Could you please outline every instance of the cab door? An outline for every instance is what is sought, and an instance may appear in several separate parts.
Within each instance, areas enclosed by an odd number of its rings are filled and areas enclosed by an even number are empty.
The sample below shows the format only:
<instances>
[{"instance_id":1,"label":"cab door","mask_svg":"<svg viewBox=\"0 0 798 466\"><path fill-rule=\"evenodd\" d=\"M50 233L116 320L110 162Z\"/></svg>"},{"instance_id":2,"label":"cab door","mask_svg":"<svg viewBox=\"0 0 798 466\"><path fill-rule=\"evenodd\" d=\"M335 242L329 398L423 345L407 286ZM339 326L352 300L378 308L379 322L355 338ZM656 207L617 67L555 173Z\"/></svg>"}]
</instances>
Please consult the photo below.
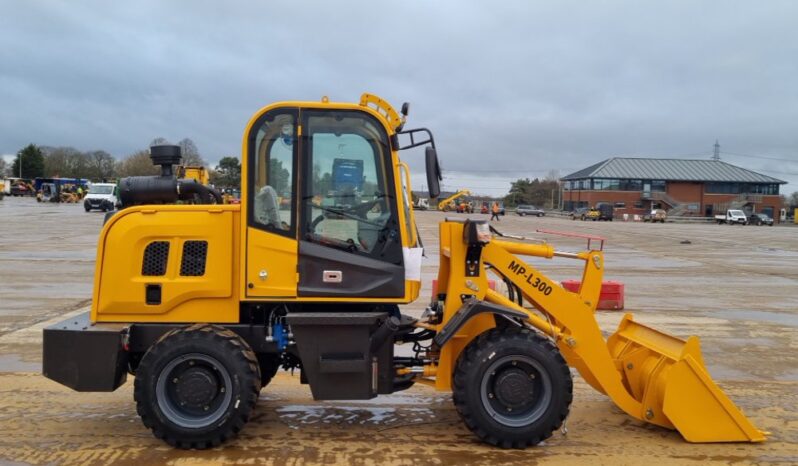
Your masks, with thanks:
<instances>
[{"instance_id":1,"label":"cab door","mask_svg":"<svg viewBox=\"0 0 798 466\"><path fill-rule=\"evenodd\" d=\"M246 296L256 298L279 298L294 299L297 294L297 201L296 196L299 143L298 108L276 108L261 115L251 127L247 142L247 170L245 183L246 247L245 275L246 279Z\"/></svg>"},{"instance_id":2,"label":"cab door","mask_svg":"<svg viewBox=\"0 0 798 466\"><path fill-rule=\"evenodd\" d=\"M403 261L402 232L398 214L399 203L391 160L391 151L385 127L375 118L364 112L340 109L318 110L302 109L302 143L300 149L303 175L299 230L299 297L354 298L403 298L405 293L405 278Z\"/></svg>"}]
</instances>

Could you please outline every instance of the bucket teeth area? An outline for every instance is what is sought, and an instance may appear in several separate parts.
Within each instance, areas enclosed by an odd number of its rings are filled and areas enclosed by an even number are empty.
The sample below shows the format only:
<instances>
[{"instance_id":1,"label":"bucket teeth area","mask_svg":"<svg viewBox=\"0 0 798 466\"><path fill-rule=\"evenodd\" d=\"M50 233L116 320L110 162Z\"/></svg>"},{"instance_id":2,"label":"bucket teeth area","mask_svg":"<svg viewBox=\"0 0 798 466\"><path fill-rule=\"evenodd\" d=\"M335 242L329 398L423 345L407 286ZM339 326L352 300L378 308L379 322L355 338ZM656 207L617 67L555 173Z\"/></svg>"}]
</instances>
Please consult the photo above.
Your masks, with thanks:
<instances>
[{"instance_id":1,"label":"bucket teeth area","mask_svg":"<svg viewBox=\"0 0 798 466\"><path fill-rule=\"evenodd\" d=\"M705 367L698 338L694 336L685 341L633 321L631 314L626 314L617 331L607 341L609 350L623 374L624 384L629 392L641 405L640 418L659 426L678 430L688 442L760 442L766 439L764 432L758 430L712 379Z\"/></svg>"}]
</instances>

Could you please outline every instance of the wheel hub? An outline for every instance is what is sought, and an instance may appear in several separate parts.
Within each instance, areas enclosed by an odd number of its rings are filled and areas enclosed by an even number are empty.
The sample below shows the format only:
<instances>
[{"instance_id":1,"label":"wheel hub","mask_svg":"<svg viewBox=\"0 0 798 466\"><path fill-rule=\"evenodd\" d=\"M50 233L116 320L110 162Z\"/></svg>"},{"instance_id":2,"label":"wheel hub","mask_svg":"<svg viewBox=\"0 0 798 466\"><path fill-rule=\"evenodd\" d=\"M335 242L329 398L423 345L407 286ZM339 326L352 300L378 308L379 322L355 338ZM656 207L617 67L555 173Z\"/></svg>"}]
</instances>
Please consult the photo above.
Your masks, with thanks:
<instances>
[{"instance_id":1,"label":"wheel hub","mask_svg":"<svg viewBox=\"0 0 798 466\"><path fill-rule=\"evenodd\" d=\"M487 368L483 376L480 389L483 406L489 416L495 421L508 427L519 427L528 425L541 417L549 406L552 396L552 387L551 378L538 361L526 355L508 355L496 359Z\"/></svg>"},{"instance_id":2,"label":"wheel hub","mask_svg":"<svg viewBox=\"0 0 798 466\"><path fill-rule=\"evenodd\" d=\"M173 380L175 384L175 398L179 405L188 408L202 409L207 406L212 402L219 392L219 384L214 374L208 369L201 367L191 367Z\"/></svg>"},{"instance_id":3,"label":"wheel hub","mask_svg":"<svg viewBox=\"0 0 798 466\"><path fill-rule=\"evenodd\" d=\"M495 378L494 384L496 397L499 402L506 407L512 409L522 409L528 407L534 400L535 393L533 380L529 374L522 370L517 368L512 368L504 371Z\"/></svg>"},{"instance_id":4,"label":"wheel hub","mask_svg":"<svg viewBox=\"0 0 798 466\"><path fill-rule=\"evenodd\" d=\"M173 423L185 428L205 428L222 417L232 399L233 382L228 370L216 359L208 355L199 353L190 353L174 359L163 368L156 382L156 397L159 407L167 419Z\"/></svg>"}]
</instances>

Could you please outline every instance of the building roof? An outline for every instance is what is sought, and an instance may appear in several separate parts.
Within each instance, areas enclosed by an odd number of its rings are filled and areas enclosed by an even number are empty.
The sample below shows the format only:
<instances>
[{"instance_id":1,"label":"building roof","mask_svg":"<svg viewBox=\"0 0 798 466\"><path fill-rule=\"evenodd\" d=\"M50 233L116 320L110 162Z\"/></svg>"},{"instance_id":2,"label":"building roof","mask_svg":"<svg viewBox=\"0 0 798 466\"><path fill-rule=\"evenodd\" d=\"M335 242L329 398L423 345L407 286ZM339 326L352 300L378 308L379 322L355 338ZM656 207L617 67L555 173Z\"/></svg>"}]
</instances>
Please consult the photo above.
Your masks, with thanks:
<instances>
[{"instance_id":1,"label":"building roof","mask_svg":"<svg viewBox=\"0 0 798 466\"><path fill-rule=\"evenodd\" d=\"M787 182L721 161L709 160L680 159L626 158L614 157L565 176L561 180L571 180L589 178L629 179L644 179L674 181L735 182L750 183L771 183L786 184Z\"/></svg>"}]
</instances>

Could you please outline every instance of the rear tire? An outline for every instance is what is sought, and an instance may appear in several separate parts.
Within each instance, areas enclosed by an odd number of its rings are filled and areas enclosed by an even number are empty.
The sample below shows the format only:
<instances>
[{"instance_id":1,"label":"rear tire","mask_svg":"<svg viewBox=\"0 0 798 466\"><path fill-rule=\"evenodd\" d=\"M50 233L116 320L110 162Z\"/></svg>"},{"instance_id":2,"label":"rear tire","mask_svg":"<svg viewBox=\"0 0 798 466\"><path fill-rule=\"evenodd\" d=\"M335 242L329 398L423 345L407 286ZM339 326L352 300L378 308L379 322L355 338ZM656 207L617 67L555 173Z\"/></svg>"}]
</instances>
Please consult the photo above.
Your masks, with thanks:
<instances>
[{"instance_id":1,"label":"rear tire","mask_svg":"<svg viewBox=\"0 0 798 466\"><path fill-rule=\"evenodd\" d=\"M523 448L537 444L551 436L553 431L559 428L568 414L572 398L573 384L570 371L556 346L549 340L531 330L512 327L501 329L495 328L479 336L467 346L459 358L454 372L453 397L456 409L468 428L484 442L504 448Z\"/></svg>"},{"instance_id":2,"label":"rear tire","mask_svg":"<svg viewBox=\"0 0 798 466\"><path fill-rule=\"evenodd\" d=\"M185 449L203 449L217 446L236 435L248 420L257 400L260 387L260 377L257 359L248 344L232 331L214 325L198 324L168 332L148 349L137 368L134 390L137 411L146 427L152 430L153 434L173 446Z\"/></svg>"}]
</instances>

